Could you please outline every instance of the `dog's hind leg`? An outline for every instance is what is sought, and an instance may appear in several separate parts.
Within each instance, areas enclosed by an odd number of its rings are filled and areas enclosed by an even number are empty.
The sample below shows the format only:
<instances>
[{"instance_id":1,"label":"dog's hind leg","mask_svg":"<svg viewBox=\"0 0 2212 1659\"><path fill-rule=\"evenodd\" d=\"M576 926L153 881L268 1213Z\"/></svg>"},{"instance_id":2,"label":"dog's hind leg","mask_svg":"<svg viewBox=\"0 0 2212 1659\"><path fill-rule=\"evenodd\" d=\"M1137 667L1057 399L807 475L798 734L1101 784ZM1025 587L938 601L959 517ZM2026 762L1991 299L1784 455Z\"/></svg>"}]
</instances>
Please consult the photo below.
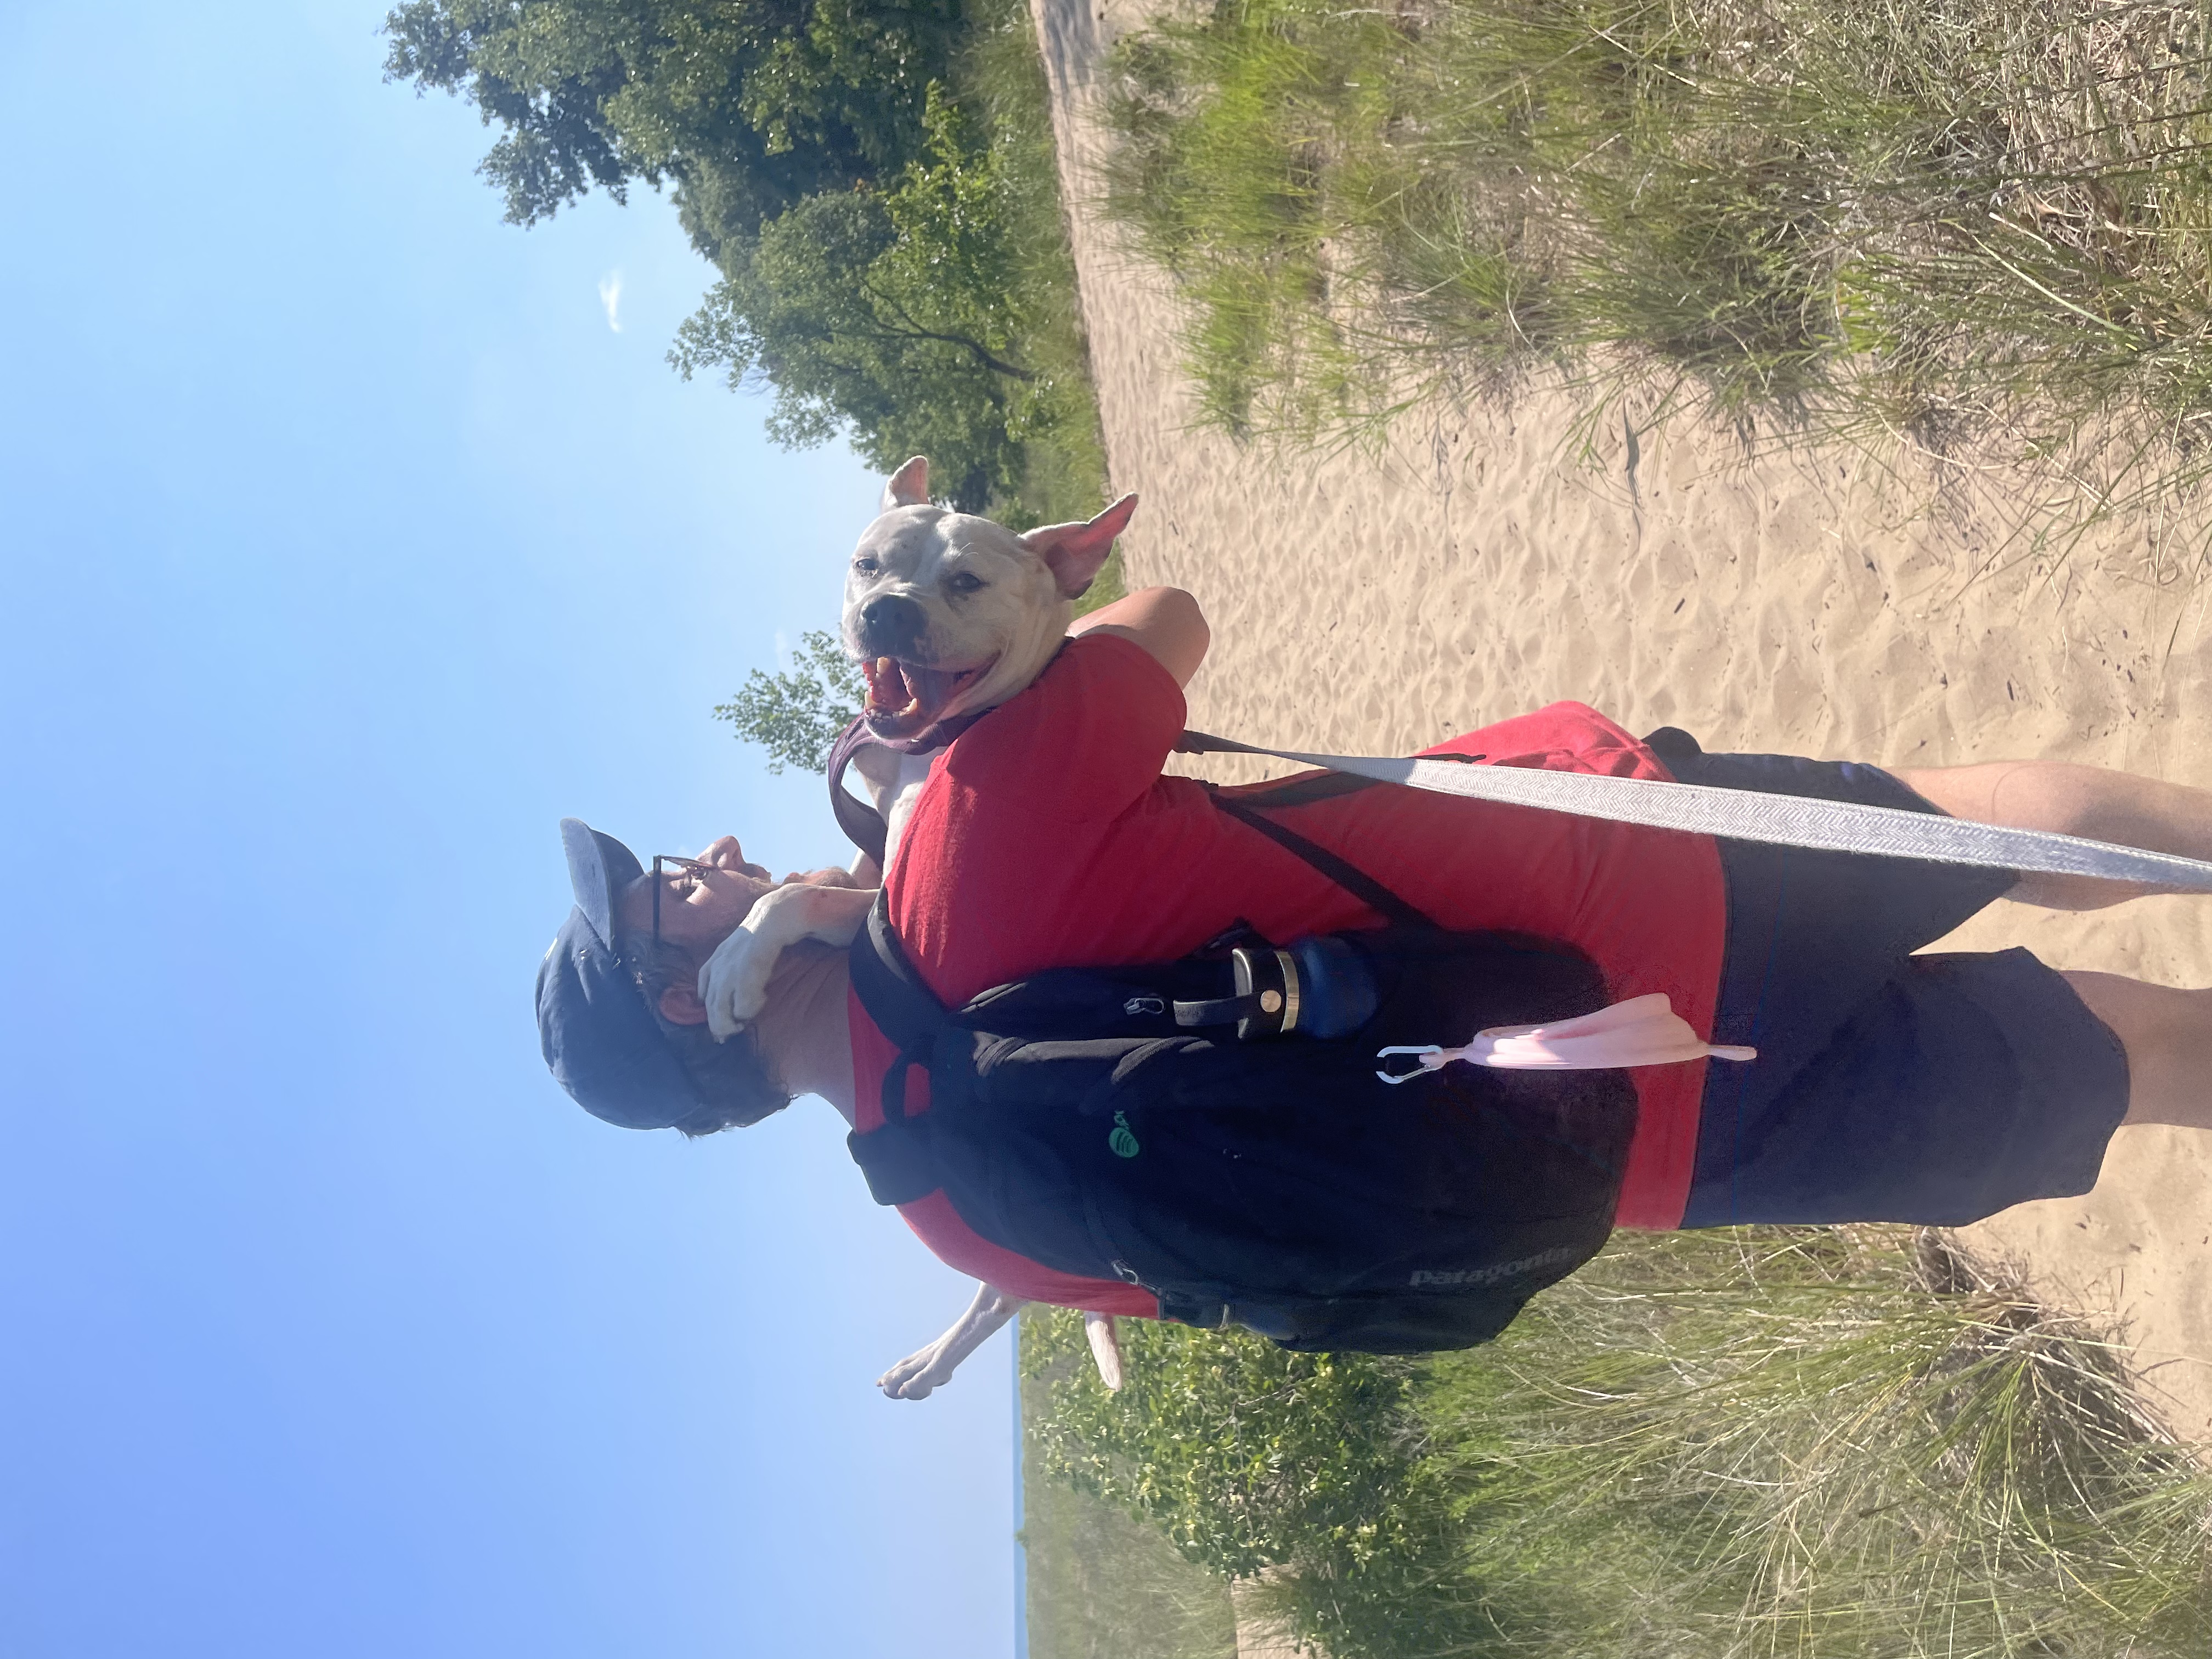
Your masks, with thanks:
<instances>
[{"instance_id":1,"label":"dog's hind leg","mask_svg":"<svg viewBox=\"0 0 2212 1659\"><path fill-rule=\"evenodd\" d=\"M1123 1370L1115 1322L1113 1316L1098 1312L1087 1312L1084 1315L1086 1338L1102 1382L1109 1391L1118 1391L1123 1385Z\"/></svg>"}]
</instances>

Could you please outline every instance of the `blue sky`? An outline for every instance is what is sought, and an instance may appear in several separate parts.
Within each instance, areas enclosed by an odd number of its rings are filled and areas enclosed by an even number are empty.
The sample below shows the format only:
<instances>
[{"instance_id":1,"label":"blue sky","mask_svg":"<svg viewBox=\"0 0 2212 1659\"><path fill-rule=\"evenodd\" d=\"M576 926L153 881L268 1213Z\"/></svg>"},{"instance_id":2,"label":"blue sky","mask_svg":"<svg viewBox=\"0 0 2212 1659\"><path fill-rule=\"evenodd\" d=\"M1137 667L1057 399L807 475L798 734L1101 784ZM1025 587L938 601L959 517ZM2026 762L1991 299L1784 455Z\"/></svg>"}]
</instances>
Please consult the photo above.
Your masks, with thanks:
<instances>
[{"instance_id":1,"label":"blue sky","mask_svg":"<svg viewBox=\"0 0 2212 1659\"><path fill-rule=\"evenodd\" d=\"M842 449L793 455L765 443L763 402L676 378L661 354L708 279L662 200L594 201L526 234L471 172L489 138L466 106L381 84L379 4L78 7L0 3L10 185L0 280L0 651L13 949L0 967L0 1649L12 1659L407 1656L1005 1655L1012 1644L1006 1339L935 1400L892 1405L871 1379L957 1314L969 1290L868 1200L828 1107L809 1101L756 1130L696 1144L606 1128L565 1102L537 1057L529 983L568 901L555 821L580 814L646 853L693 849L726 830L776 869L843 858L813 779L771 777L709 713L783 639L834 622L839 567L879 486Z\"/></svg>"}]
</instances>

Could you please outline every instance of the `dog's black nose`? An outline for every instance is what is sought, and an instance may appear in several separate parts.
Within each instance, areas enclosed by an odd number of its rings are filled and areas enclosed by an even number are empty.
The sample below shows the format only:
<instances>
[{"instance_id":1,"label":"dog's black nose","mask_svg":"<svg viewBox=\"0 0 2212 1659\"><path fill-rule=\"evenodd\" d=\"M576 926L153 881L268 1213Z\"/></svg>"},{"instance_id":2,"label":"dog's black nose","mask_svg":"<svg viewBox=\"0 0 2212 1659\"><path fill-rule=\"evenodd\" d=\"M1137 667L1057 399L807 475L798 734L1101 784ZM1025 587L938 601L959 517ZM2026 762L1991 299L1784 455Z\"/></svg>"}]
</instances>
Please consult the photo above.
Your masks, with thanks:
<instances>
[{"instance_id":1,"label":"dog's black nose","mask_svg":"<svg viewBox=\"0 0 2212 1659\"><path fill-rule=\"evenodd\" d=\"M918 648L927 630L927 618L921 605L910 599L892 595L874 598L862 606L859 614L859 643L863 654L912 659L920 654Z\"/></svg>"}]
</instances>

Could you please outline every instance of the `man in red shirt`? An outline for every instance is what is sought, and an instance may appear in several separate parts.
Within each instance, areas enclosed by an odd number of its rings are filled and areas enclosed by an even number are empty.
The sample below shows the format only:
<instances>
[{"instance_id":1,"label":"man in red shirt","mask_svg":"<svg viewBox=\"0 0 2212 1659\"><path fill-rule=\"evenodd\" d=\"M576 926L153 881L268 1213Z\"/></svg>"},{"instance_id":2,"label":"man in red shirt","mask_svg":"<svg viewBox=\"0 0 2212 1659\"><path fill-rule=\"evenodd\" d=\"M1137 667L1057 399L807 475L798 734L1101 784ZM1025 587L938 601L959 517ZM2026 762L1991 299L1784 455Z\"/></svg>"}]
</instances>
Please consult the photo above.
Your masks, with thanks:
<instances>
[{"instance_id":1,"label":"man in red shirt","mask_svg":"<svg viewBox=\"0 0 2212 1659\"><path fill-rule=\"evenodd\" d=\"M2087 1191L2112 1130L2125 1121L2212 1127L2212 994L2050 969L2023 951L1939 957L1912 954L1996 896L2089 908L2133 893L2079 880L1771 848L1312 775L1237 793L1454 929L1507 929L1565 941L1595 963L1613 1000L1660 991L1705 1040L1758 1047L1758 1061L1709 1073L1707 1061L1638 1069L1638 1121L1620 1197L1620 1224L1655 1229L1746 1221L1896 1219L1957 1224L2031 1198ZM1091 614L1036 683L961 734L933 768L884 883L890 920L915 968L948 1005L1045 967L1164 961L1186 955L1241 921L1276 941L1378 923L1362 902L1214 804L1206 786L1160 773L1184 720L1183 687L1203 659L1207 630L1188 594L1154 588ZM555 1074L589 1110L635 1127L666 1123L694 1133L755 1120L799 1093L820 1093L863 1133L881 1121L880 1083L896 1052L851 997L842 951L803 945L786 952L753 1026L719 1050L705 1036L694 975L769 883L730 838L656 878L616 842L574 824L569 850L579 903L539 978L540 1025ZM1823 795L2082 835L2202 858L2212 854L2212 795L2087 769L2038 763L1903 773L1778 757L1707 755L1680 732L1638 741L1591 708L1564 702L1439 745L1474 760ZM1157 1314L1147 1291L1055 1273L976 1237L939 1193L901 1209L939 1256L1012 1296L1119 1314ZM927 1076L909 1074L907 1112L927 1110Z\"/></svg>"}]
</instances>

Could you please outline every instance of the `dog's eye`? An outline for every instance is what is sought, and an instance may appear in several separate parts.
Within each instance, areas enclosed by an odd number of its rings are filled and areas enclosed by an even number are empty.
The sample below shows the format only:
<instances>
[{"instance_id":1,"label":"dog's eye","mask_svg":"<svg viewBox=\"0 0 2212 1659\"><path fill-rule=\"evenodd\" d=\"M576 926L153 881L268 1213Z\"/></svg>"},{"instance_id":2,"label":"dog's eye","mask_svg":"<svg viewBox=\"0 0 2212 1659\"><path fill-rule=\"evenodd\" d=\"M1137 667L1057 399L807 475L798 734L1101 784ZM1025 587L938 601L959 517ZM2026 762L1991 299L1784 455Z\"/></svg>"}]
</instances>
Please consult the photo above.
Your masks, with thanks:
<instances>
[{"instance_id":1,"label":"dog's eye","mask_svg":"<svg viewBox=\"0 0 2212 1659\"><path fill-rule=\"evenodd\" d=\"M965 572L958 572L948 578L947 586L954 593L965 596L978 591L986 585L981 579Z\"/></svg>"},{"instance_id":2,"label":"dog's eye","mask_svg":"<svg viewBox=\"0 0 2212 1659\"><path fill-rule=\"evenodd\" d=\"M878 562L874 557L864 556L854 559L853 568L857 573L866 575L872 575L877 573L879 568Z\"/></svg>"}]
</instances>

